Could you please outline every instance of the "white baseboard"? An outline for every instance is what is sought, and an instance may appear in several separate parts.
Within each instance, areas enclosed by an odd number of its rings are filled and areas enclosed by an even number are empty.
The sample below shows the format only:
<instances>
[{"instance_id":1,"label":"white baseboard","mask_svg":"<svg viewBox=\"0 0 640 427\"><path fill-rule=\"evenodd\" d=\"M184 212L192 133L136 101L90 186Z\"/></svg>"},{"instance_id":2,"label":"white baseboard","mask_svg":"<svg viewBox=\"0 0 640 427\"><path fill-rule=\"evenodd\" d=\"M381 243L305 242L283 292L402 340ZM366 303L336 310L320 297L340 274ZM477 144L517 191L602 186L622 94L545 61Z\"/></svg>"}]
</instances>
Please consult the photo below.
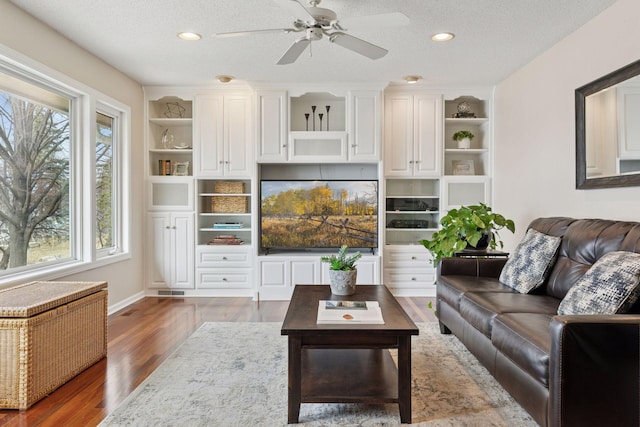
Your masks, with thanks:
<instances>
[{"instance_id":1,"label":"white baseboard","mask_svg":"<svg viewBox=\"0 0 640 427\"><path fill-rule=\"evenodd\" d=\"M115 304L108 307L108 315L112 314L145 297L145 296L144 292L140 292L128 298Z\"/></svg>"}]
</instances>

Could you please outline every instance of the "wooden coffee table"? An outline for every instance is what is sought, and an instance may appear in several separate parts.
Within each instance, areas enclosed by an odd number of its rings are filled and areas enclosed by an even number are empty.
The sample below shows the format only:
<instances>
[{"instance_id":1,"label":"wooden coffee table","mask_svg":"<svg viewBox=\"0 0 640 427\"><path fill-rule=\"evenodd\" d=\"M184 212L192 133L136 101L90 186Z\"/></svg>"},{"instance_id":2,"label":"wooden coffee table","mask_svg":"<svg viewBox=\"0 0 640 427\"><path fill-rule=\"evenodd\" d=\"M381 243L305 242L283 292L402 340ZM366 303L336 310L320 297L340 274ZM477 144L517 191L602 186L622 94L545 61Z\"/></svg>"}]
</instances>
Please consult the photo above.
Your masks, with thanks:
<instances>
[{"instance_id":1,"label":"wooden coffee table","mask_svg":"<svg viewBox=\"0 0 640 427\"><path fill-rule=\"evenodd\" d=\"M288 335L288 423L298 423L301 403L398 403L401 423L411 423L411 335L418 335L419 330L390 292L384 285L358 285L355 294L350 296L332 296L329 285L296 285L281 330L281 335ZM378 301L386 324L316 324L319 300L339 300ZM397 348L398 368L387 349Z\"/></svg>"}]
</instances>

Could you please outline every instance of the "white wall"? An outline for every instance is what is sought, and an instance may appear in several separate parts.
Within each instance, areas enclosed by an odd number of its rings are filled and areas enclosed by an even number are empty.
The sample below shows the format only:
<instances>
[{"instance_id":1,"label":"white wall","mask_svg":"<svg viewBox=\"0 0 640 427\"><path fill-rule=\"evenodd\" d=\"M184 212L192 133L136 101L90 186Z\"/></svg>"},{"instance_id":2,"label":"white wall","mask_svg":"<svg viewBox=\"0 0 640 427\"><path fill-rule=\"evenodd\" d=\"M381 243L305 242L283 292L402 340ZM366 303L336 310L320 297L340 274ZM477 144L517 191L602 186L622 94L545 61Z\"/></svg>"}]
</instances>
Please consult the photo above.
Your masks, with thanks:
<instances>
[{"instance_id":1,"label":"white wall","mask_svg":"<svg viewBox=\"0 0 640 427\"><path fill-rule=\"evenodd\" d=\"M2 22L0 26L0 44L58 71L131 107L132 143L131 151L132 177L131 199L132 213L131 221L132 239L132 259L57 280L106 280L109 284L109 305L118 304L143 292L143 250L142 241L144 201L143 194L143 93L140 85L115 69L25 13L8 1L0 0L0 15Z\"/></svg>"},{"instance_id":2,"label":"white wall","mask_svg":"<svg viewBox=\"0 0 640 427\"><path fill-rule=\"evenodd\" d=\"M527 225L532 219L542 216L565 216L581 218L601 218L640 221L640 187L613 189L575 190L575 137L574 94L575 89L640 58L640 0L619 0L608 9L496 86L495 97L495 159L494 210L514 219L517 227L516 235L501 233L507 249L512 249L523 236Z\"/></svg>"}]
</instances>

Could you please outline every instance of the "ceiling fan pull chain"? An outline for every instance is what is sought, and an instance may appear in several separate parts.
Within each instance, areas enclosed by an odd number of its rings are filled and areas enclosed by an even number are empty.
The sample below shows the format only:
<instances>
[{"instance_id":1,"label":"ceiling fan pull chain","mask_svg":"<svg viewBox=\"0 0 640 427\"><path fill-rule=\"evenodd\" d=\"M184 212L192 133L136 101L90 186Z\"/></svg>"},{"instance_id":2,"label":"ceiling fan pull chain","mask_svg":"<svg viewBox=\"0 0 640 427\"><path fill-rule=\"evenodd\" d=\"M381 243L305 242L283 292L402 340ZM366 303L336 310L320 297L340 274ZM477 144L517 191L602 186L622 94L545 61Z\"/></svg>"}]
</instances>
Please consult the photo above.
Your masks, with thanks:
<instances>
[{"instance_id":1,"label":"ceiling fan pull chain","mask_svg":"<svg viewBox=\"0 0 640 427\"><path fill-rule=\"evenodd\" d=\"M312 55L312 49L313 43L310 43L309 46L309 56L311 59Z\"/></svg>"}]
</instances>

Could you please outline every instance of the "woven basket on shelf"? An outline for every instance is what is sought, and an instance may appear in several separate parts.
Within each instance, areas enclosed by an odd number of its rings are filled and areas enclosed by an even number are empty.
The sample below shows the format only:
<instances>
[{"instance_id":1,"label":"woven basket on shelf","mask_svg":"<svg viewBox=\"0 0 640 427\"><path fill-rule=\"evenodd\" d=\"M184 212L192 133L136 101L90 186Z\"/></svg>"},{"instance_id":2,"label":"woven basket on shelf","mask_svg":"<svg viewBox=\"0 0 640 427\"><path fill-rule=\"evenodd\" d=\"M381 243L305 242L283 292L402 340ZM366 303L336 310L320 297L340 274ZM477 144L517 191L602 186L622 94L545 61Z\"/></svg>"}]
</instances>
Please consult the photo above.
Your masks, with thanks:
<instances>
[{"instance_id":1,"label":"woven basket on shelf","mask_svg":"<svg viewBox=\"0 0 640 427\"><path fill-rule=\"evenodd\" d=\"M212 204L211 209L212 213L246 213L248 208L248 198L244 196L213 196L212 199Z\"/></svg>"},{"instance_id":2,"label":"woven basket on shelf","mask_svg":"<svg viewBox=\"0 0 640 427\"><path fill-rule=\"evenodd\" d=\"M244 194L244 183L239 181L216 181L214 187L214 192L224 194Z\"/></svg>"}]
</instances>

